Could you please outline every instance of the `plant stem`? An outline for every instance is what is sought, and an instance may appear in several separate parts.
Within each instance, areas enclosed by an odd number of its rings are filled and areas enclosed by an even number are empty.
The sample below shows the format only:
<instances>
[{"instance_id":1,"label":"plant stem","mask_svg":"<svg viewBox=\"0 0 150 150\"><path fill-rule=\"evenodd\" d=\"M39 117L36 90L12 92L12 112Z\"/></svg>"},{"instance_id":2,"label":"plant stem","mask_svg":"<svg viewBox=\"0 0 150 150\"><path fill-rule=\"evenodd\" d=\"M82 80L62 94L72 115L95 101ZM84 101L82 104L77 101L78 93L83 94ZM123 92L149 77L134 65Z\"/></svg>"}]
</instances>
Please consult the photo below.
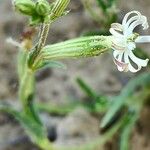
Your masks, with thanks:
<instances>
[{"instance_id":1,"label":"plant stem","mask_svg":"<svg viewBox=\"0 0 150 150\"><path fill-rule=\"evenodd\" d=\"M47 138L44 138L40 140L39 143L36 144L43 150L54 150L53 146L49 141Z\"/></svg>"},{"instance_id":2,"label":"plant stem","mask_svg":"<svg viewBox=\"0 0 150 150\"><path fill-rule=\"evenodd\" d=\"M38 44L37 49L38 53L44 46L45 45L48 34L50 27L50 23L43 23L42 28L41 35L40 33L40 38Z\"/></svg>"},{"instance_id":3,"label":"plant stem","mask_svg":"<svg viewBox=\"0 0 150 150\"><path fill-rule=\"evenodd\" d=\"M130 149L129 146L129 142L132 130L133 129L136 122L138 118L139 114L140 113L138 113L134 114L131 118L130 117L128 121L124 126L122 130L120 142L120 150L129 150Z\"/></svg>"},{"instance_id":4,"label":"plant stem","mask_svg":"<svg viewBox=\"0 0 150 150\"><path fill-rule=\"evenodd\" d=\"M19 96L21 101L22 101L23 107L25 113L31 115L36 115L36 116L34 116L37 120L37 116L33 111L34 109L33 102L35 91L35 82L34 71L33 71L29 68L27 64L27 59L29 58L26 58L25 63L26 63L25 68L24 74L21 76L23 76L20 84ZM44 46L45 45L49 30L50 26L50 23L43 23L42 28L42 30L40 36L39 41L35 50L34 49L34 54L32 58L33 58L33 64L35 64L38 58L39 54L41 50ZM22 64L21 66L22 68L24 64Z\"/></svg>"},{"instance_id":5,"label":"plant stem","mask_svg":"<svg viewBox=\"0 0 150 150\"><path fill-rule=\"evenodd\" d=\"M26 69L25 73L20 84L19 95L19 97L22 102L23 111L25 114L26 115L27 115L33 118L36 122L41 123L40 119L37 112L36 111L33 100L34 100L35 90L35 81L34 72L30 71L32 70Z\"/></svg>"},{"instance_id":6,"label":"plant stem","mask_svg":"<svg viewBox=\"0 0 150 150\"><path fill-rule=\"evenodd\" d=\"M29 63L28 67L32 69L33 71L34 69L34 68L38 62L39 60L40 58L41 60L39 53L40 55L40 53L42 49L45 45L49 30L50 29L51 21L50 22L46 22L42 24L40 36L39 40L37 45L31 54L30 58L29 59Z\"/></svg>"}]
</instances>

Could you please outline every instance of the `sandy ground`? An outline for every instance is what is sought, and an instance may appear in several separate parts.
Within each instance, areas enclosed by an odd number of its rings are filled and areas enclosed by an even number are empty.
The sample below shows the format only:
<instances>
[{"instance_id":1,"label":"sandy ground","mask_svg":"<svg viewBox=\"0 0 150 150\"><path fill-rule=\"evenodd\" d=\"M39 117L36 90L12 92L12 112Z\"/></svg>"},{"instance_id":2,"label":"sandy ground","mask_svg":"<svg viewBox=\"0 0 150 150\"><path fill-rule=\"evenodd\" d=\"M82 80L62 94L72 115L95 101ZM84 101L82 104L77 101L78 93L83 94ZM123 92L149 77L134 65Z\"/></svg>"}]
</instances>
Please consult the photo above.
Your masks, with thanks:
<instances>
[{"instance_id":1,"label":"sandy ground","mask_svg":"<svg viewBox=\"0 0 150 150\"><path fill-rule=\"evenodd\" d=\"M67 60L61 61L67 65L67 70L55 69L47 69L43 71L38 72L37 77L37 100L45 102L49 101L54 104L61 105L66 103L71 100L79 100L84 98L84 94L80 91L75 81L76 77L81 77L98 92L106 94L110 96L119 93L122 88L133 75L129 73L124 74L118 72L113 62L112 58L110 54L105 54L95 58ZM18 39L19 35L23 30L26 24L26 18L23 18L19 15L13 12L10 0L4 0L0 2L0 84L0 99L4 101L8 100L18 105L18 102L16 101L18 86L18 82L16 70L17 52L16 48L6 44L5 39L11 36L12 37ZM94 28L99 28L91 19L89 15L83 11L83 7L79 0L72 0L70 7L72 9L71 13L53 24L48 38L47 43L53 43L80 36L83 33ZM30 148L32 147L24 134L21 135L23 143L20 139L20 142L21 144L12 148L8 147L9 143L13 143L14 139L18 140L18 136L20 138L20 133L22 133L22 130L16 122L9 116L2 114L0 117L0 150L24 150L26 149L35 150L35 148ZM150 124L150 109L145 108L141 116L142 119L138 122L143 126L139 129L138 127L135 128L131 142L132 150L150 150L150 132L149 128ZM62 124L70 123L70 118L76 116L75 114L81 113L85 118L88 117L87 120L91 128L95 127L95 130L90 130L89 133L81 133L87 137L96 136L96 129L98 126L98 120L96 120L87 112L82 111L78 111L65 118L57 118L44 115L46 124L47 124L47 119L51 120L48 122L54 122L53 126L58 127L59 135L56 141L58 143L67 142L69 141L62 141L63 133L61 133L64 128ZM150 23L150 0L128 0L124 1L122 0L118 2L119 11L120 9L119 15L121 19L125 13L132 10L138 10L142 13L148 17ZM86 126L82 121L78 120L78 128L82 126ZM145 51L149 51L149 46L148 45L144 46ZM110 150L117 150L111 146L110 146ZM69 142L75 143L77 141L74 140ZM150 33L150 29L145 32ZM74 130L78 130L77 128L73 129ZM142 128L141 132L138 131ZM24 145L28 145L27 147Z\"/></svg>"}]
</instances>

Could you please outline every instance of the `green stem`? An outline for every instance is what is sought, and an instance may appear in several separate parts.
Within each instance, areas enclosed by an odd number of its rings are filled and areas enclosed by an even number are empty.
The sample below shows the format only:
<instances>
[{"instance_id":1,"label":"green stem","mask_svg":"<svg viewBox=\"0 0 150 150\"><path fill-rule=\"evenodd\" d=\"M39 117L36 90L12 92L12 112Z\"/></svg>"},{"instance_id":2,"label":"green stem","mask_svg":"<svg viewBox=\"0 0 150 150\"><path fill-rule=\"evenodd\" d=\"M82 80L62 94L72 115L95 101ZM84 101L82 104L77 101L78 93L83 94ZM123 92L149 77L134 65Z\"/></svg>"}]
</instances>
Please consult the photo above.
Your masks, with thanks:
<instances>
[{"instance_id":1,"label":"green stem","mask_svg":"<svg viewBox=\"0 0 150 150\"><path fill-rule=\"evenodd\" d=\"M44 138L42 139L37 143L36 144L43 150L54 150L54 149L52 145L49 141L48 138Z\"/></svg>"},{"instance_id":2,"label":"green stem","mask_svg":"<svg viewBox=\"0 0 150 150\"><path fill-rule=\"evenodd\" d=\"M22 49L19 51L18 58L18 70L19 82L21 82L22 78L23 77L27 66L26 67L26 63L28 55L28 51L24 49Z\"/></svg>"},{"instance_id":3,"label":"green stem","mask_svg":"<svg viewBox=\"0 0 150 150\"><path fill-rule=\"evenodd\" d=\"M32 70L26 69L24 76L23 75L22 80L20 84L19 95L19 97L22 103L24 113L29 116L33 118L33 119L39 123L41 123L40 119L39 118L38 113L36 111L33 100L34 100L35 90L35 81L34 72L30 71Z\"/></svg>"},{"instance_id":4,"label":"green stem","mask_svg":"<svg viewBox=\"0 0 150 150\"><path fill-rule=\"evenodd\" d=\"M77 78L76 80L81 89L85 94L86 95L90 98L95 99L96 99L98 95L96 93L93 89L84 82L81 78Z\"/></svg>"},{"instance_id":5,"label":"green stem","mask_svg":"<svg viewBox=\"0 0 150 150\"><path fill-rule=\"evenodd\" d=\"M23 109L27 116L28 115L29 115L33 117L39 122L40 122L40 120L35 110L33 102L35 91L35 82L34 71L33 71L29 68L27 64L27 60L28 58L26 56L26 61L25 59L24 64L19 64L21 65L17 67L20 68L25 68L24 71L22 75L20 86L19 94L20 100L21 100L23 105ZM50 26L50 23L43 23L39 41L36 48L33 52L31 58L31 65L34 65L34 62L35 64L39 56L39 54L41 50L44 46L47 38ZM19 68L18 70L20 70Z\"/></svg>"},{"instance_id":6,"label":"green stem","mask_svg":"<svg viewBox=\"0 0 150 150\"><path fill-rule=\"evenodd\" d=\"M42 29L40 37L36 51L37 50L39 53L40 51L44 46L45 45L48 34L50 27L50 23L45 23L42 25Z\"/></svg>"},{"instance_id":7,"label":"green stem","mask_svg":"<svg viewBox=\"0 0 150 150\"><path fill-rule=\"evenodd\" d=\"M31 53L29 57L28 63L28 67L32 69L32 71L34 67L38 62L40 58L41 60L39 53L40 55L40 52L44 46L45 45L48 34L50 27L51 22L47 23L43 23L40 36L37 46L35 48Z\"/></svg>"},{"instance_id":8,"label":"green stem","mask_svg":"<svg viewBox=\"0 0 150 150\"><path fill-rule=\"evenodd\" d=\"M121 134L120 145L120 150L129 150L130 149L129 146L129 142L132 130L133 129L136 122L138 118L139 114L140 113L137 113L135 114L129 118L129 119L125 125L124 124L123 130Z\"/></svg>"},{"instance_id":9,"label":"green stem","mask_svg":"<svg viewBox=\"0 0 150 150\"><path fill-rule=\"evenodd\" d=\"M19 94L20 99L22 102L24 108L26 108L26 107L28 104L28 102L26 101L31 100L32 100L34 95L35 90L34 89L35 85L34 78L34 73L31 71L27 69L26 69L25 73L22 78L20 85L20 89Z\"/></svg>"}]
</instances>

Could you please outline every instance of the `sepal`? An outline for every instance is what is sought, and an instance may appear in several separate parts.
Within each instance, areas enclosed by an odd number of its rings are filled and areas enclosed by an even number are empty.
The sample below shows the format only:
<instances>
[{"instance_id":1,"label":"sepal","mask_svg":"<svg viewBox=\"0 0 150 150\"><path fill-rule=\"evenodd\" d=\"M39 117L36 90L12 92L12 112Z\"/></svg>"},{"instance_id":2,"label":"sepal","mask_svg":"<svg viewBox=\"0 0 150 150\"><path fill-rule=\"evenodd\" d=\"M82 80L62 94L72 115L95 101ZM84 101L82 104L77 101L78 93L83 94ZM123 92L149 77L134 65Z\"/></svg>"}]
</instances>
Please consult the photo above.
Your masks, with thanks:
<instances>
[{"instance_id":1,"label":"sepal","mask_svg":"<svg viewBox=\"0 0 150 150\"><path fill-rule=\"evenodd\" d=\"M67 68L66 65L63 64L63 63L56 61L43 61L43 62L37 65L34 69L37 70L45 68L53 68L66 69Z\"/></svg>"},{"instance_id":2,"label":"sepal","mask_svg":"<svg viewBox=\"0 0 150 150\"><path fill-rule=\"evenodd\" d=\"M33 1L29 0L14 0L13 3L14 6L16 10L17 11L22 14L26 15L31 16L35 13L35 3Z\"/></svg>"},{"instance_id":3,"label":"sepal","mask_svg":"<svg viewBox=\"0 0 150 150\"><path fill-rule=\"evenodd\" d=\"M41 16L45 16L49 14L50 12L50 8L51 10L50 4L45 0L38 0L36 4L36 10L37 14Z\"/></svg>"}]
</instances>

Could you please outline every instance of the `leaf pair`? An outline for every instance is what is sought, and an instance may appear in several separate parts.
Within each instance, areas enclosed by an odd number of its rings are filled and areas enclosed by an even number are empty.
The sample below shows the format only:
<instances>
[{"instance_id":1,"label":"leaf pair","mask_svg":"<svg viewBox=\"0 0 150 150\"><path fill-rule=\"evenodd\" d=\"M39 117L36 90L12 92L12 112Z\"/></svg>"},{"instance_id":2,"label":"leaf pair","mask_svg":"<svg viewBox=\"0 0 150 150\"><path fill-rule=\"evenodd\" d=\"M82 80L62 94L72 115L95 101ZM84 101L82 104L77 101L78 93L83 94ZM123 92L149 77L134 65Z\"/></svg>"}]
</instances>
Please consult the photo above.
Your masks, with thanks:
<instances>
[{"instance_id":1,"label":"leaf pair","mask_svg":"<svg viewBox=\"0 0 150 150\"><path fill-rule=\"evenodd\" d=\"M21 112L17 110L16 110L11 106L4 104L0 104L0 112L4 112L9 114L13 116L22 126L25 130L28 136L29 136L33 143L34 143L40 147L41 149L46 150L52 150L52 148L51 144L48 140L47 136L47 132L44 126L43 125L43 124L37 122L31 117L25 114L23 113L25 112Z\"/></svg>"}]
</instances>

